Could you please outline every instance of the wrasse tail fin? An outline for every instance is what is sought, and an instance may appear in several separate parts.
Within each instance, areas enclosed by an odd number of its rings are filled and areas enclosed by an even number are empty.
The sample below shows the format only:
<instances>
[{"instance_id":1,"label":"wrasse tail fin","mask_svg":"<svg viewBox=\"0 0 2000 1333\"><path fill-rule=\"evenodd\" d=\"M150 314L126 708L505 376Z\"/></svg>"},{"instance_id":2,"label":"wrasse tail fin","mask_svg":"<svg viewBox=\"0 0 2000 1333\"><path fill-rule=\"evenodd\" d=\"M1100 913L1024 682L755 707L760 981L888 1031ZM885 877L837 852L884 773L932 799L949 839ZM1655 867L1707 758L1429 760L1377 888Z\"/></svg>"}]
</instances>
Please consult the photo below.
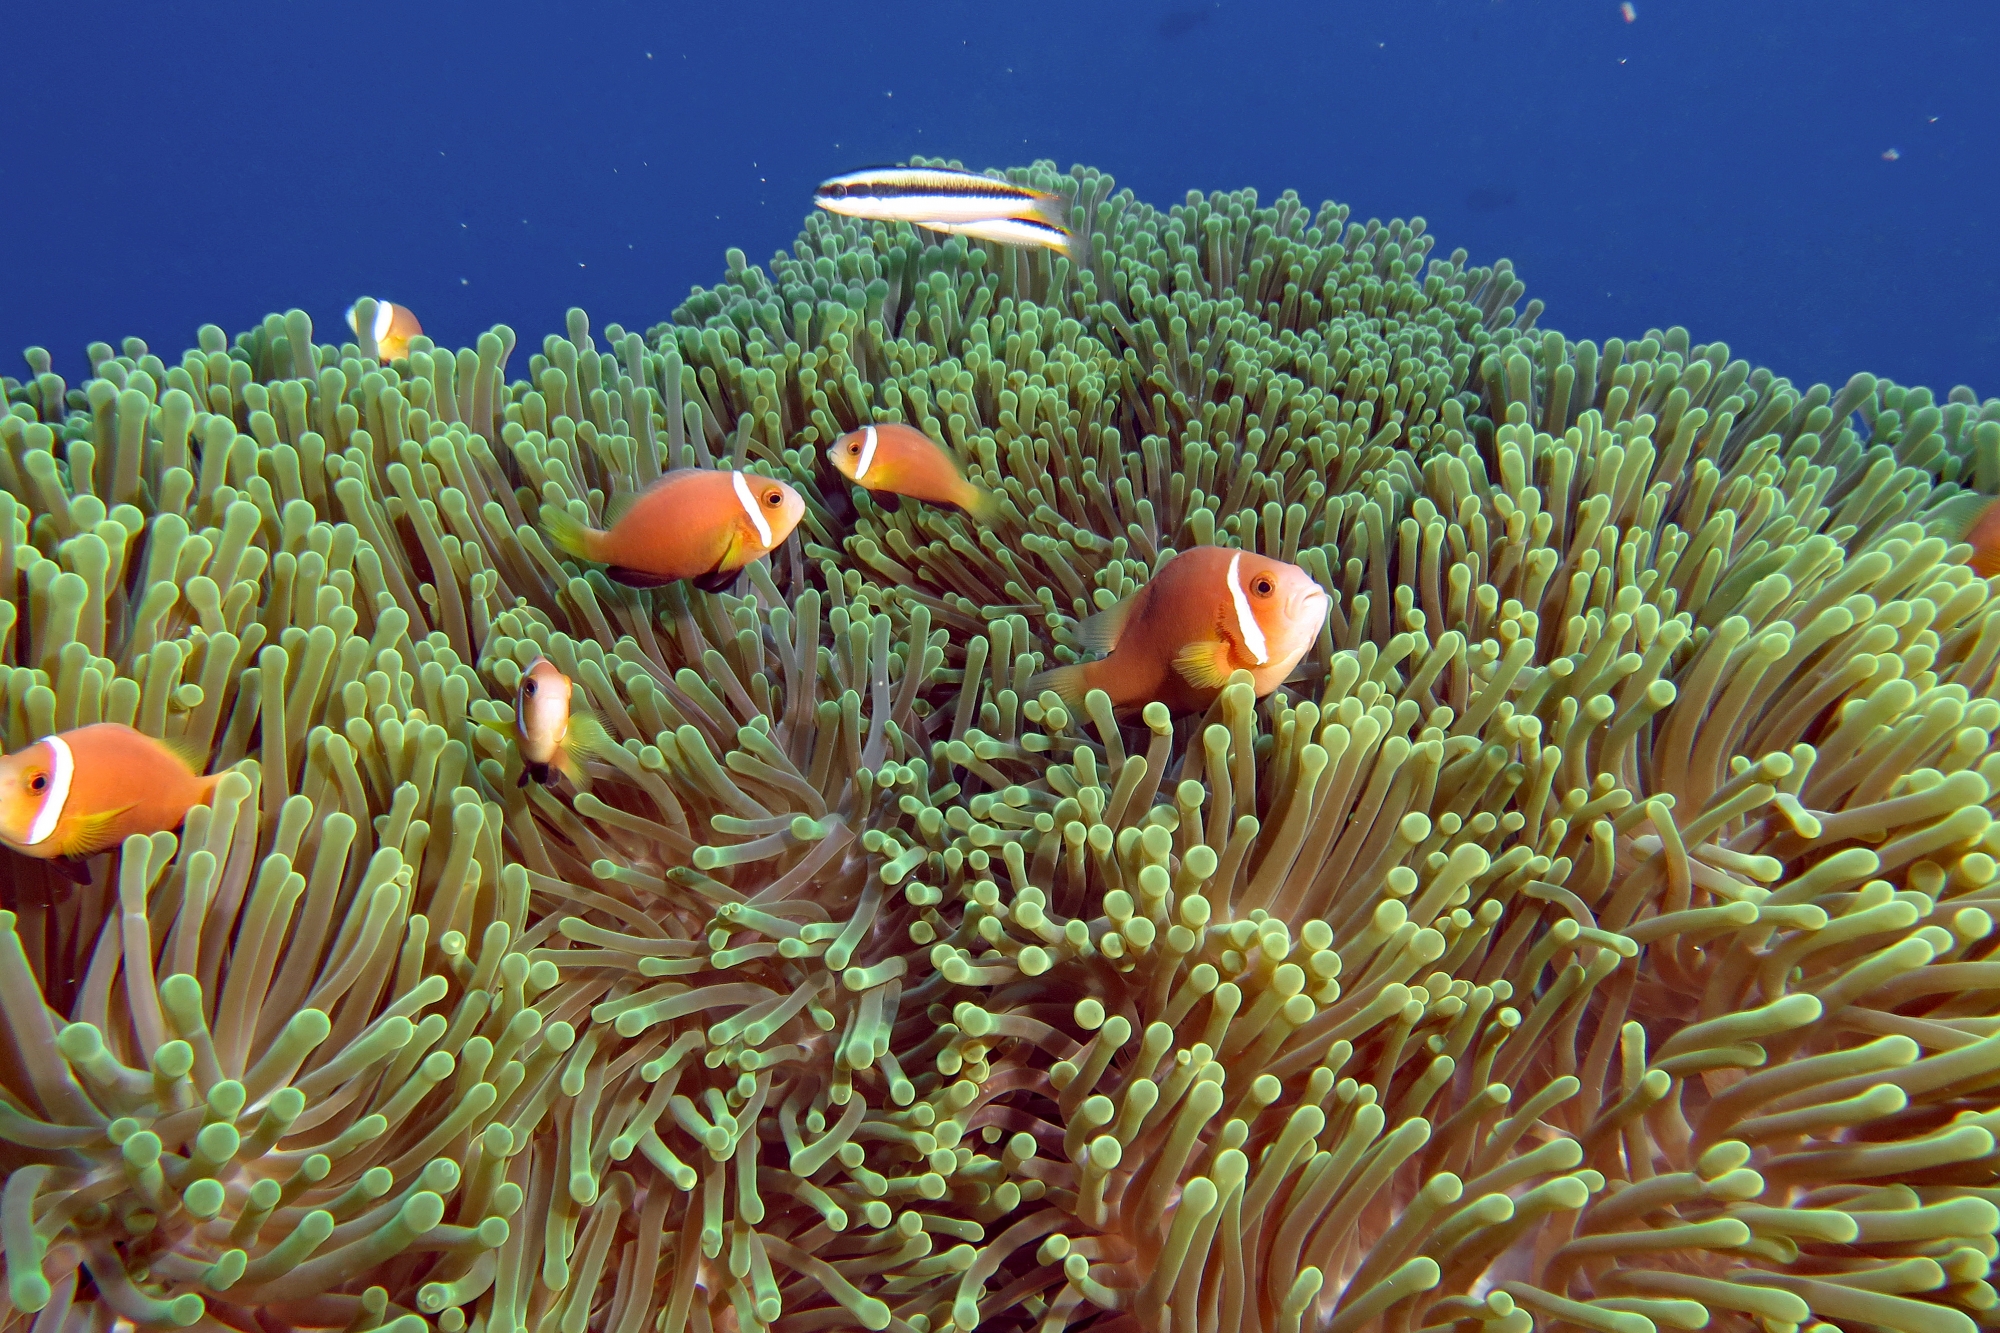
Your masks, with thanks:
<instances>
[{"instance_id":1,"label":"wrasse tail fin","mask_svg":"<svg viewBox=\"0 0 2000 1333\"><path fill-rule=\"evenodd\" d=\"M1074 664L1050 669L1031 677L1027 684L1027 691L1031 698L1045 691L1052 691L1073 711L1079 710L1089 687L1082 664Z\"/></svg>"},{"instance_id":2,"label":"wrasse tail fin","mask_svg":"<svg viewBox=\"0 0 2000 1333\"><path fill-rule=\"evenodd\" d=\"M80 858L94 855L109 848L114 840L109 835L116 822L133 807L129 805L76 818L56 846L58 851L65 857Z\"/></svg>"},{"instance_id":3,"label":"wrasse tail fin","mask_svg":"<svg viewBox=\"0 0 2000 1333\"><path fill-rule=\"evenodd\" d=\"M1099 654L1107 654L1114 650L1133 614L1141 594L1136 592L1121 601L1086 618L1077 626L1077 636L1084 647Z\"/></svg>"},{"instance_id":4,"label":"wrasse tail fin","mask_svg":"<svg viewBox=\"0 0 2000 1333\"><path fill-rule=\"evenodd\" d=\"M1173 665L1176 671L1193 686L1202 689L1220 688L1228 680L1234 669L1228 644L1211 640L1187 644L1175 656Z\"/></svg>"},{"instance_id":5,"label":"wrasse tail fin","mask_svg":"<svg viewBox=\"0 0 2000 1333\"><path fill-rule=\"evenodd\" d=\"M1031 209L1027 215L1067 231L1070 223L1070 201L1060 193L1038 191Z\"/></svg>"},{"instance_id":6,"label":"wrasse tail fin","mask_svg":"<svg viewBox=\"0 0 2000 1333\"><path fill-rule=\"evenodd\" d=\"M543 504L540 513L541 523L551 543L562 553L581 560L594 560L592 538L595 532L565 509L552 504Z\"/></svg>"}]
</instances>

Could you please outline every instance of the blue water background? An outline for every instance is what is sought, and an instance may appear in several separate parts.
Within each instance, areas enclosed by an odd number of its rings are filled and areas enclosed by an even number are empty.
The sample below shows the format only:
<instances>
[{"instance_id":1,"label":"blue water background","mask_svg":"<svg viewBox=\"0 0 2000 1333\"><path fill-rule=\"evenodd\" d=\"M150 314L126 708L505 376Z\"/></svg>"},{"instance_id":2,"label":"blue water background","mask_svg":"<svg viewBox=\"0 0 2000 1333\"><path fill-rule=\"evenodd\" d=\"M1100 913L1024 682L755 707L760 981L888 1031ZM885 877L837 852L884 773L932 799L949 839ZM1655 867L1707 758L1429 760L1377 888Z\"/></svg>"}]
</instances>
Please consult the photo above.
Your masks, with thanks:
<instances>
[{"instance_id":1,"label":"blue water background","mask_svg":"<svg viewBox=\"0 0 2000 1333\"><path fill-rule=\"evenodd\" d=\"M732 245L759 263L794 237L816 180L853 167L937 154L982 167L1049 159L1096 164L1155 205L1238 186L1349 202L1356 218L1422 215L1445 251L1513 260L1552 328L1599 340L1677 323L1803 384L1867 370L1904 382L2000 393L2000 119L1992 95L2000 5L1637 0L1634 23L1610 0L1414 0L1405 4L1189 0L1013 6L943 0L836 5L566 3L562 5L58 4L15 5L0 27L0 142L5 145L0 341L7 373L22 373L14 349L42 343L74 383L87 341L137 334L171 362L206 321L236 333L272 310L305 307L324 341L347 338L341 312L363 292L409 304L440 343L463 345L500 320L536 345L573 304L636 329L666 319L693 285L714 282Z\"/></svg>"}]
</instances>

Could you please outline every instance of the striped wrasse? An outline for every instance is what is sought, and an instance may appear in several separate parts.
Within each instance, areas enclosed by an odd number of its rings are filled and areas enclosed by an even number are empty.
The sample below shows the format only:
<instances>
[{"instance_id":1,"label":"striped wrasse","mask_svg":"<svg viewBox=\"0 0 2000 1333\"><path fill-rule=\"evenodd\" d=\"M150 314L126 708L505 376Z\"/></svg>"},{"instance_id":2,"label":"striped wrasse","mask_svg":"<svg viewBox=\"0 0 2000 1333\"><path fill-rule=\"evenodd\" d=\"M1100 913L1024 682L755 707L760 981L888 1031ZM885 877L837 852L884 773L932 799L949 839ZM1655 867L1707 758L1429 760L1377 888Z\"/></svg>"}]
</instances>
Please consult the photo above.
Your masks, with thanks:
<instances>
[{"instance_id":1,"label":"striped wrasse","mask_svg":"<svg viewBox=\"0 0 2000 1333\"><path fill-rule=\"evenodd\" d=\"M941 168L881 167L854 172L825 181L815 191L815 205L836 214L877 221L905 221L928 229L1011 245L1040 246L1068 252L1067 201L1061 196L971 172Z\"/></svg>"}]
</instances>

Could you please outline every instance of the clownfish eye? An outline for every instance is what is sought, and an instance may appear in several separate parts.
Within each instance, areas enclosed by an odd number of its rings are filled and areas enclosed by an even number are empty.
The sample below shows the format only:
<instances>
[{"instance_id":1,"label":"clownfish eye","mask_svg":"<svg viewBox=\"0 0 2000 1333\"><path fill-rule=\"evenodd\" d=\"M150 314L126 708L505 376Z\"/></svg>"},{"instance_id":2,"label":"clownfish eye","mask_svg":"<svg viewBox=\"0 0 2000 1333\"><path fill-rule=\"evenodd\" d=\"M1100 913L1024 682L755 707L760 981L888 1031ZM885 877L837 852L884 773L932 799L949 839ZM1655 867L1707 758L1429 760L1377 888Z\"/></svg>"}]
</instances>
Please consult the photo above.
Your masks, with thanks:
<instances>
[{"instance_id":1,"label":"clownfish eye","mask_svg":"<svg viewBox=\"0 0 2000 1333\"><path fill-rule=\"evenodd\" d=\"M523 696L531 698L536 694L536 684L532 678L524 680L521 688Z\"/></svg>"},{"instance_id":2,"label":"clownfish eye","mask_svg":"<svg viewBox=\"0 0 2000 1333\"><path fill-rule=\"evenodd\" d=\"M1251 589L1255 595L1262 597L1271 595L1274 585L1269 575L1260 575L1252 582Z\"/></svg>"},{"instance_id":3,"label":"clownfish eye","mask_svg":"<svg viewBox=\"0 0 2000 1333\"><path fill-rule=\"evenodd\" d=\"M31 791L38 794L44 792L48 785L48 776L43 773L36 773L29 779L28 786Z\"/></svg>"},{"instance_id":4,"label":"clownfish eye","mask_svg":"<svg viewBox=\"0 0 2000 1333\"><path fill-rule=\"evenodd\" d=\"M776 508L782 507L783 499L783 493L775 488L765 492L764 501L767 507Z\"/></svg>"},{"instance_id":5,"label":"clownfish eye","mask_svg":"<svg viewBox=\"0 0 2000 1333\"><path fill-rule=\"evenodd\" d=\"M861 446L859 442L851 439L847 446L847 451L849 455L858 455L861 451Z\"/></svg>"}]
</instances>

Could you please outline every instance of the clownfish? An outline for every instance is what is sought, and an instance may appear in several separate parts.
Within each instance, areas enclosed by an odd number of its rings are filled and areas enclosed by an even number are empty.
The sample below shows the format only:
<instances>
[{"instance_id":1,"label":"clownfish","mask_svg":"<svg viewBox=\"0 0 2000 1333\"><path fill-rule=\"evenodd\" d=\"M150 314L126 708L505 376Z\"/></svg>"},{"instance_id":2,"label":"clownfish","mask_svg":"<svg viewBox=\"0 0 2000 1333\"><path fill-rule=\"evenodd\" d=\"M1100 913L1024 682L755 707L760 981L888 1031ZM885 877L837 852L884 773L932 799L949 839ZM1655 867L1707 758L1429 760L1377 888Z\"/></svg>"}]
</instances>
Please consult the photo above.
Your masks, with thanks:
<instances>
[{"instance_id":1,"label":"clownfish","mask_svg":"<svg viewBox=\"0 0 2000 1333\"><path fill-rule=\"evenodd\" d=\"M828 461L842 476L880 496L890 497L884 507L895 508L895 496L905 496L926 502L956 506L983 524L992 525L1002 514L998 497L967 480L950 454L943 447L913 427L897 423L867 426L842 436L827 448Z\"/></svg>"},{"instance_id":2,"label":"clownfish","mask_svg":"<svg viewBox=\"0 0 2000 1333\"><path fill-rule=\"evenodd\" d=\"M1234 670L1250 671L1258 698L1273 692L1290 674L1319 635L1331 605L1327 593L1300 567L1239 550L1203 545L1175 555L1146 585L1123 602L1086 620L1080 631L1085 647L1109 653L1101 659L1047 670L1028 682L1030 694L1051 689L1074 708L1091 689L1103 689L1121 712L1158 699L1176 713L1208 707Z\"/></svg>"},{"instance_id":3,"label":"clownfish","mask_svg":"<svg viewBox=\"0 0 2000 1333\"><path fill-rule=\"evenodd\" d=\"M785 482L746 472L690 468L670 471L633 499L607 530L592 529L558 506L543 505L542 522L556 548L575 558L606 564L609 578L633 587L656 587L684 579L708 593L725 590L747 563L767 555L788 538L804 514L804 502Z\"/></svg>"},{"instance_id":4,"label":"clownfish","mask_svg":"<svg viewBox=\"0 0 2000 1333\"><path fill-rule=\"evenodd\" d=\"M0 759L0 842L17 852L50 862L53 868L75 882L90 883L81 861L120 844L127 836L177 830L191 808L209 802L221 775L202 775L202 757L188 747L157 739L122 724L99 723L52 735Z\"/></svg>"},{"instance_id":5,"label":"clownfish","mask_svg":"<svg viewBox=\"0 0 2000 1333\"><path fill-rule=\"evenodd\" d=\"M572 706L574 683L548 659L538 657L524 672L517 687L513 728L492 721L481 724L513 738L525 766L516 786L525 787L530 779L551 786L551 770L562 773L577 788L587 788L590 783L579 761L601 753L613 743L602 723L588 710Z\"/></svg>"},{"instance_id":6,"label":"clownfish","mask_svg":"<svg viewBox=\"0 0 2000 1333\"><path fill-rule=\"evenodd\" d=\"M406 307L388 301L376 300L369 329L363 331L358 318L358 312L362 303L373 298L365 298L347 309L346 321L359 339L362 353L383 363L408 356L409 342L423 332L415 314Z\"/></svg>"},{"instance_id":7,"label":"clownfish","mask_svg":"<svg viewBox=\"0 0 2000 1333\"><path fill-rule=\"evenodd\" d=\"M1953 495L1939 504L1923 518L1931 533L1951 544L1966 543L1972 548L1966 559L1967 566L1983 579L2000 575L2000 498L1972 491L1965 491Z\"/></svg>"}]
</instances>

